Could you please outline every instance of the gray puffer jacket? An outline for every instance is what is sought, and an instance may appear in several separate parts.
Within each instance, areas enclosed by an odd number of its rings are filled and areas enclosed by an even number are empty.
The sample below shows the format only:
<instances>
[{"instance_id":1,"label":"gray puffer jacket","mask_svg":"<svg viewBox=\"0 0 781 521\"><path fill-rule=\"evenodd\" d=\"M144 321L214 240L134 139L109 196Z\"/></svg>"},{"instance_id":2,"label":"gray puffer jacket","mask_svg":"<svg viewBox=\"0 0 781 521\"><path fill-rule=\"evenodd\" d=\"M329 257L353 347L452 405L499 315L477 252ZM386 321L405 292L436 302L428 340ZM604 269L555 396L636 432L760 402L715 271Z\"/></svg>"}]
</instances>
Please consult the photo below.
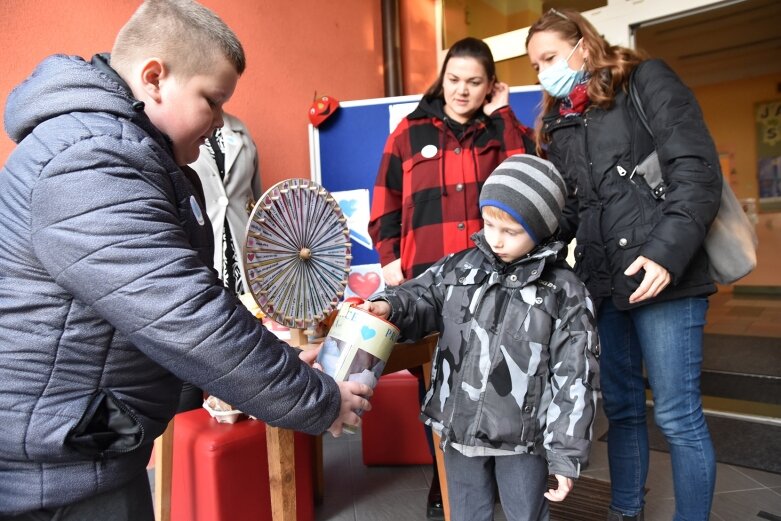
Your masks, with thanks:
<instances>
[{"instance_id":1,"label":"gray puffer jacket","mask_svg":"<svg viewBox=\"0 0 781 521\"><path fill-rule=\"evenodd\" d=\"M8 97L4 127L17 144L0 175L0 515L68 504L121 485L145 470L154 440L162 432L176 409L182 378L273 425L315 433L323 432L337 416L341 398L334 380L300 362L296 352L269 332L220 284L211 268L211 229L190 182L172 158L169 142L151 123L122 80L103 62L59 55L48 58Z\"/></svg>"},{"instance_id":2,"label":"gray puffer jacket","mask_svg":"<svg viewBox=\"0 0 781 521\"><path fill-rule=\"evenodd\" d=\"M543 446L551 473L576 478L587 463L596 401L598 341L592 301L584 286L564 263L562 257L563 243L556 242L540 246L528 255L508 265L495 258L480 232L473 237L478 247L445 257L418 277L386 292L382 297L390 303L392 310L390 319L406 337L414 339L439 330L440 338L432 368L432 385L424 400L422 418L442 436L443 447L451 445L466 455L499 455L517 453L542 453Z\"/></svg>"}]
</instances>

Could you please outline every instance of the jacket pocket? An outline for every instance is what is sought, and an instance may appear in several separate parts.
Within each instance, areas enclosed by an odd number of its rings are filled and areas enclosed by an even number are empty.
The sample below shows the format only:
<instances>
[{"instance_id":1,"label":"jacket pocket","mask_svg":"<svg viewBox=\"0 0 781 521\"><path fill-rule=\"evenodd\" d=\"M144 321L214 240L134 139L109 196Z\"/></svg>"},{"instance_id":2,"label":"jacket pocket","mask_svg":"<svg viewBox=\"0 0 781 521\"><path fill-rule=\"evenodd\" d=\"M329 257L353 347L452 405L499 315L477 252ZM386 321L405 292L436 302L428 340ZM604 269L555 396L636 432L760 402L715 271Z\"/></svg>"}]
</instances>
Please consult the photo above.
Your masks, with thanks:
<instances>
[{"instance_id":1,"label":"jacket pocket","mask_svg":"<svg viewBox=\"0 0 781 521\"><path fill-rule=\"evenodd\" d=\"M576 244L573 255L574 255L576 269L578 268L577 273L579 277L584 284L588 283L592 272L586 261L588 259L586 256L587 249L585 244L577 243Z\"/></svg>"},{"instance_id":2,"label":"jacket pocket","mask_svg":"<svg viewBox=\"0 0 781 521\"><path fill-rule=\"evenodd\" d=\"M472 302L479 298L478 291L484 291L483 284L488 276L487 272L478 269L458 268L443 276L443 284L446 289L442 312L443 319L457 324L462 324L472 318L474 311Z\"/></svg>"},{"instance_id":3,"label":"jacket pocket","mask_svg":"<svg viewBox=\"0 0 781 521\"><path fill-rule=\"evenodd\" d=\"M613 270L613 280L616 294L627 296L635 291L642 281L645 273L641 270L633 276L627 276L623 273L638 256L640 249L647 241L653 225L648 224L617 231L608 243L608 249L612 258L616 260Z\"/></svg>"},{"instance_id":4,"label":"jacket pocket","mask_svg":"<svg viewBox=\"0 0 781 521\"><path fill-rule=\"evenodd\" d=\"M406 201L407 207L415 207L441 199L441 178L440 165L441 151L437 151L436 155L430 158L426 158L419 154L412 160L409 168L404 170L408 185L404 187L406 193L410 194Z\"/></svg>"},{"instance_id":5,"label":"jacket pocket","mask_svg":"<svg viewBox=\"0 0 781 521\"><path fill-rule=\"evenodd\" d=\"M80 420L65 438L65 443L70 449L90 457L108 457L133 451L140 446L144 438L144 429L135 414L110 391L106 389L97 391L89 403Z\"/></svg>"},{"instance_id":6,"label":"jacket pocket","mask_svg":"<svg viewBox=\"0 0 781 521\"><path fill-rule=\"evenodd\" d=\"M503 445L502 448L511 450L511 446L527 446L535 443L539 435L540 431L538 424L538 412L540 408L545 381L542 375L536 376L523 376L514 380L512 393L508 392L509 388L503 391L495 385L489 385L484 398L485 402L480 410L475 431L475 438L486 444L494 446ZM521 397L516 394L525 381L526 389Z\"/></svg>"},{"instance_id":7,"label":"jacket pocket","mask_svg":"<svg viewBox=\"0 0 781 521\"><path fill-rule=\"evenodd\" d=\"M501 339L512 345L522 343L533 342L543 344L548 344L551 332L551 324L550 315L543 309L535 306L543 305L543 295L538 292L525 297L528 302L522 296L515 294L509 298L509 302L499 323L497 330L502 332ZM535 286L528 286L514 290L520 292L532 290Z\"/></svg>"}]
</instances>

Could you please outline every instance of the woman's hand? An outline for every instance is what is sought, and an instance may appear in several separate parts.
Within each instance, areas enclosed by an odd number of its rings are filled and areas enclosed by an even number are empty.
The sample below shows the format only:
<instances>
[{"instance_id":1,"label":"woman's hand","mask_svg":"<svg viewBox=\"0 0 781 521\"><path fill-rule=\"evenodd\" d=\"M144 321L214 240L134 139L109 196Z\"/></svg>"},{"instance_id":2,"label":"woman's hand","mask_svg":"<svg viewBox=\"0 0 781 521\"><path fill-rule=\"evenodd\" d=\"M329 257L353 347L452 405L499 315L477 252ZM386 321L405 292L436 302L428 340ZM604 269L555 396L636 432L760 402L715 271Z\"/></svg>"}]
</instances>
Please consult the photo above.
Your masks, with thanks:
<instances>
[{"instance_id":1,"label":"woman's hand","mask_svg":"<svg viewBox=\"0 0 781 521\"><path fill-rule=\"evenodd\" d=\"M365 302L358 306L359 309L362 309L374 315L384 319L387 319L390 315L391 308L388 302L383 300L377 300L379 301Z\"/></svg>"},{"instance_id":2,"label":"woman's hand","mask_svg":"<svg viewBox=\"0 0 781 521\"><path fill-rule=\"evenodd\" d=\"M311 367L318 370L322 371L323 369L321 365L316 362L317 357L319 354L323 344L321 344L314 348L302 350L299 354L299 359Z\"/></svg>"},{"instance_id":3,"label":"woman's hand","mask_svg":"<svg viewBox=\"0 0 781 521\"><path fill-rule=\"evenodd\" d=\"M404 282L404 277L401 268L401 259L397 259L389 263L382 267L382 274L386 285L395 286L399 285Z\"/></svg>"},{"instance_id":4,"label":"woman's hand","mask_svg":"<svg viewBox=\"0 0 781 521\"><path fill-rule=\"evenodd\" d=\"M320 346L312 349L306 349L302 350L299 354L299 359L306 363L308 365L312 367L314 363L320 350Z\"/></svg>"},{"instance_id":5,"label":"woman's hand","mask_svg":"<svg viewBox=\"0 0 781 521\"><path fill-rule=\"evenodd\" d=\"M623 273L627 276L633 276L642 269L646 272L640 285L629 298L629 303L632 304L655 297L670 283L671 277L667 269L653 261L640 255Z\"/></svg>"},{"instance_id":6,"label":"woman's hand","mask_svg":"<svg viewBox=\"0 0 781 521\"><path fill-rule=\"evenodd\" d=\"M556 474L555 477L558 482L558 489L550 489L543 495L550 501L559 502L565 499L568 494L573 488L574 484L572 479L564 476Z\"/></svg>"},{"instance_id":7,"label":"woman's hand","mask_svg":"<svg viewBox=\"0 0 781 521\"><path fill-rule=\"evenodd\" d=\"M484 113L489 116L496 110L509 104L509 88L507 84L502 82L495 82L491 95L491 101L484 104L483 109Z\"/></svg>"},{"instance_id":8,"label":"woman's hand","mask_svg":"<svg viewBox=\"0 0 781 521\"><path fill-rule=\"evenodd\" d=\"M337 382L341 397L341 402L339 415L332 425L327 430L335 437L339 437L342 433L345 424L356 427L360 426L361 418L353 411L360 410L371 410L371 405L368 398L373 395L373 390L367 385L358 382L344 381Z\"/></svg>"}]
</instances>

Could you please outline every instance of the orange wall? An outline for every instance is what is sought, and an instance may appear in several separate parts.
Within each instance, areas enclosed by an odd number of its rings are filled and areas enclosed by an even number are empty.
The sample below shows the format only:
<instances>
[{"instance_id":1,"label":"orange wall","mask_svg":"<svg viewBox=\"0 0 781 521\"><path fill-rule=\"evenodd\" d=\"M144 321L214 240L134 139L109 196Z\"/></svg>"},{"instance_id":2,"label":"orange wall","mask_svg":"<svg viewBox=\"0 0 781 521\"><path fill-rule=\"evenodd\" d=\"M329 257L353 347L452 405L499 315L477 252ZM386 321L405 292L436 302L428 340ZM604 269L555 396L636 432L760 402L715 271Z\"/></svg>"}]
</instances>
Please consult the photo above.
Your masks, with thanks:
<instances>
[{"instance_id":1,"label":"orange wall","mask_svg":"<svg viewBox=\"0 0 781 521\"><path fill-rule=\"evenodd\" d=\"M342 0L326 3L316 0L285 2L270 0L201 0L228 23L244 44L248 67L226 109L235 114L247 124L259 147L263 185L267 187L284 178L309 176L307 112L315 91L345 100L380 97L384 94L383 77L381 12L379 0ZM0 0L0 47L4 51L0 60L0 116L10 90L27 76L43 57L58 52L90 57L94 52L110 51L115 34L140 3L135 0ZM421 92L436 76L436 51L433 22L435 0L402 0L400 9L404 63L409 69L404 78L405 92ZM3 132L0 138L0 164L4 163L14 145Z\"/></svg>"},{"instance_id":2,"label":"orange wall","mask_svg":"<svg viewBox=\"0 0 781 521\"><path fill-rule=\"evenodd\" d=\"M4 115L7 96L11 89L27 77L38 62L45 56L56 53L74 54L88 57L95 53L110 50L114 36L125 20L131 15L139 2L132 0L114 0L110 3L99 0L68 2L32 0L1 0L0 5L0 49L5 50L0 56L0 115ZM5 162L14 145L3 130L0 134L0 164Z\"/></svg>"}]
</instances>

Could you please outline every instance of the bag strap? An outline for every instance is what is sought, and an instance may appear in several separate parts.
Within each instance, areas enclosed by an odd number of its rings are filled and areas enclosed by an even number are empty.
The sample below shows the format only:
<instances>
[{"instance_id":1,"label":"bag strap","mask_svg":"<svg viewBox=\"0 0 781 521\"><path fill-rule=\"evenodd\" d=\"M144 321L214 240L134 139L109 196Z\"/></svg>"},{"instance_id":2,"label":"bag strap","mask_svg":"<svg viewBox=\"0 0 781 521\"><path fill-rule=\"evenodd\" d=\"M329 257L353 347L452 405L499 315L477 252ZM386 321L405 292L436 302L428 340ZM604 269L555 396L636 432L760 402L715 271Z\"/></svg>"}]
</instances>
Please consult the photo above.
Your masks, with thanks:
<instances>
[{"instance_id":1,"label":"bag strap","mask_svg":"<svg viewBox=\"0 0 781 521\"><path fill-rule=\"evenodd\" d=\"M655 199L660 200L665 198L666 190L666 185L663 178L661 165L658 158L658 152L655 150L650 154L636 166L630 177L630 181L635 174L640 174L643 178ZM628 93L630 100L639 120L651 138L654 145L654 149L656 149L655 138L649 124L640 98L635 85L635 74L639 65L630 73L628 88Z\"/></svg>"},{"instance_id":2,"label":"bag strap","mask_svg":"<svg viewBox=\"0 0 781 521\"><path fill-rule=\"evenodd\" d=\"M628 88L630 100L638 115L640 121L652 139L654 139L654 135L649 125L642 103L635 86L635 75L638 67L634 68L630 74L629 84Z\"/></svg>"}]
</instances>

